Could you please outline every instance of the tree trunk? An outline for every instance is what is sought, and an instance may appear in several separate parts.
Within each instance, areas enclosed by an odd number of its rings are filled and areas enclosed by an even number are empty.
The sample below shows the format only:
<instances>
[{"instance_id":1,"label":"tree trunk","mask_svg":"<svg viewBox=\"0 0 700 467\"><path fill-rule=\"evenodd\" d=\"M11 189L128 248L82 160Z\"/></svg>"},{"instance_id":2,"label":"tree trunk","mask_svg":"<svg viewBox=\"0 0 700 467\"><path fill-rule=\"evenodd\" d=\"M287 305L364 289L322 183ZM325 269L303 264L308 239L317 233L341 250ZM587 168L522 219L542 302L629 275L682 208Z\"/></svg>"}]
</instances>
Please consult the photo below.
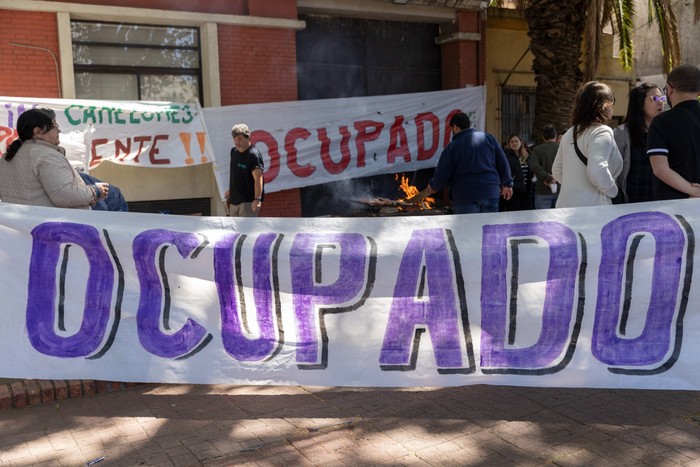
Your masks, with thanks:
<instances>
[{"instance_id":1,"label":"tree trunk","mask_svg":"<svg viewBox=\"0 0 700 467\"><path fill-rule=\"evenodd\" d=\"M590 0L532 0L530 7L525 10L525 16L528 23L528 32L531 42L531 50L534 56L533 67L536 80L536 105L533 131L535 136L540 137L543 126L549 123L554 124L560 133L568 129L576 92L582 81L582 74L580 66L582 40L587 8Z\"/></svg>"}]
</instances>

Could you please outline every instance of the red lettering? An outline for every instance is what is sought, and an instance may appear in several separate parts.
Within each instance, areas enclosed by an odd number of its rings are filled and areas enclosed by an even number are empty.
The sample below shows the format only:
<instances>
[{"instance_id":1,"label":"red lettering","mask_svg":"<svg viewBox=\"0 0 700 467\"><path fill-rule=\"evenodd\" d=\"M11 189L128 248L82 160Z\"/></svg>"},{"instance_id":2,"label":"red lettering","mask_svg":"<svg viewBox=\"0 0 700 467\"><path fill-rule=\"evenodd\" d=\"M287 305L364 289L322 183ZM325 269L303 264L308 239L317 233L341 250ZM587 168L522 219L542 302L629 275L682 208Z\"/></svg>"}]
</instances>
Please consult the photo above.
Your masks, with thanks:
<instances>
[{"instance_id":1,"label":"red lettering","mask_svg":"<svg viewBox=\"0 0 700 467\"><path fill-rule=\"evenodd\" d=\"M314 173L317 168L310 164L302 166L299 165L297 161L297 151L295 144L298 139L308 139L312 134L307 130L303 128L294 128L288 132L288 133L285 137L285 149L287 153L287 165L293 174L299 177L307 177Z\"/></svg>"},{"instance_id":2,"label":"red lettering","mask_svg":"<svg viewBox=\"0 0 700 467\"><path fill-rule=\"evenodd\" d=\"M162 159L156 159L156 155L157 155L161 152L157 147L158 142L162 140L168 140L170 136L166 135L156 135L153 139L153 143L149 152L149 159L151 164L155 165L170 164L171 160L166 158Z\"/></svg>"},{"instance_id":3,"label":"red lettering","mask_svg":"<svg viewBox=\"0 0 700 467\"><path fill-rule=\"evenodd\" d=\"M276 179L280 172L281 158L279 151L278 143L272 135L266 131L262 130L254 130L251 135L251 142L254 144L262 143L266 145L268 149L268 154L270 158L270 162L266 167L264 171L263 178L264 183L267 184Z\"/></svg>"},{"instance_id":4,"label":"red lettering","mask_svg":"<svg viewBox=\"0 0 700 467\"><path fill-rule=\"evenodd\" d=\"M444 140L443 147L446 147L450 142L452 137L452 133L451 128L449 123L453 116L463 111L457 109L453 109L447 116L445 120L445 125ZM473 126L473 121L472 124Z\"/></svg>"},{"instance_id":5,"label":"red lettering","mask_svg":"<svg viewBox=\"0 0 700 467\"><path fill-rule=\"evenodd\" d=\"M149 136L138 136L133 138L133 140L139 144L138 150L134 160L135 163L139 163L139 158L144 148L144 143L151 141Z\"/></svg>"},{"instance_id":6,"label":"red lettering","mask_svg":"<svg viewBox=\"0 0 700 467\"><path fill-rule=\"evenodd\" d=\"M115 159L119 160L123 160L128 156L131 150L131 139L127 137L126 144L119 140L115 140ZM120 158L120 154L122 151L125 154Z\"/></svg>"},{"instance_id":7,"label":"red lettering","mask_svg":"<svg viewBox=\"0 0 700 467\"><path fill-rule=\"evenodd\" d=\"M432 158L437 151L439 143L439 118L434 114L430 112L426 113L422 113L417 115L415 119L417 135L417 145L418 147L417 160L426 160ZM427 122L431 124L431 145L430 149L425 147L425 123Z\"/></svg>"},{"instance_id":8,"label":"red lettering","mask_svg":"<svg viewBox=\"0 0 700 467\"><path fill-rule=\"evenodd\" d=\"M405 130L403 126L404 118L403 116L396 116L395 120L390 129L390 143L387 154L387 162L391 164L395 163L397 157L403 158L405 162L411 162L411 157L408 142L408 138Z\"/></svg>"},{"instance_id":9,"label":"red lettering","mask_svg":"<svg viewBox=\"0 0 700 467\"><path fill-rule=\"evenodd\" d=\"M357 167L365 167L365 160L366 154L365 143L371 141L378 139L384 126L384 123L373 121L368 121L359 121L354 123L354 127L357 132L355 143L357 150Z\"/></svg>"},{"instance_id":10,"label":"red lettering","mask_svg":"<svg viewBox=\"0 0 700 467\"><path fill-rule=\"evenodd\" d=\"M346 126L341 126L340 131L342 138L340 145L341 159L337 164L331 157L330 150L331 141L325 128L317 129L319 140L321 143L321 158L324 166L328 173L335 175L343 172L348 166L351 160L351 154L349 148L349 143L351 136L350 132Z\"/></svg>"},{"instance_id":11,"label":"red lettering","mask_svg":"<svg viewBox=\"0 0 700 467\"><path fill-rule=\"evenodd\" d=\"M89 168L93 168L99 165L103 158L97 154L97 147L109 143L109 139L104 138L93 139L91 146L91 159L89 163Z\"/></svg>"},{"instance_id":12,"label":"red lettering","mask_svg":"<svg viewBox=\"0 0 700 467\"><path fill-rule=\"evenodd\" d=\"M0 126L0 144L4 144L3 148L0 152L4 153L7 146L8 146L18 137L17 130L7 127Z\"/></svg>"}]
</instances>

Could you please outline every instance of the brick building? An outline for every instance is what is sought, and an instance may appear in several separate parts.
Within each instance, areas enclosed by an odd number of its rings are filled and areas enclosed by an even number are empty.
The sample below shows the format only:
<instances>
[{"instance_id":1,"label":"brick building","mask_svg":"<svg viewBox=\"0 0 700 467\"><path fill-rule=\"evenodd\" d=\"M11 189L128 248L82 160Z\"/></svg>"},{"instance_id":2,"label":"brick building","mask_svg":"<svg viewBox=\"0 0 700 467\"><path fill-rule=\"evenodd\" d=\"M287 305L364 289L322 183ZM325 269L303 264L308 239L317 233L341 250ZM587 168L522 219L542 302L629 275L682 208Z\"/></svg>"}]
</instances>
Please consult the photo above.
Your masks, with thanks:
<instances>
[{"instance_id":1,"label":"brick building","mask_svg":"<svg viewBox=\"0 0 700 467\"><path fill-rule=\"evenodd\" d=\"M197 98L203 107L310 99L393 94L451 89L485 83L484 10L486 3L470 0L226 0L192 1L152 0L147 3L134 0L76 0L69 2L49 2L37 0L3 0L0 4L0 52L4 60L0 83L1 95L18 97L162 100L185 101ZM135 210L223 215L224 208L219 199L210 165L173 169L143 169L104 163L93 174L121 187ZM325 214L313 203L334 187L330 184L268 194L261 215L293 217Z\"/></svg>"}]
</instances>

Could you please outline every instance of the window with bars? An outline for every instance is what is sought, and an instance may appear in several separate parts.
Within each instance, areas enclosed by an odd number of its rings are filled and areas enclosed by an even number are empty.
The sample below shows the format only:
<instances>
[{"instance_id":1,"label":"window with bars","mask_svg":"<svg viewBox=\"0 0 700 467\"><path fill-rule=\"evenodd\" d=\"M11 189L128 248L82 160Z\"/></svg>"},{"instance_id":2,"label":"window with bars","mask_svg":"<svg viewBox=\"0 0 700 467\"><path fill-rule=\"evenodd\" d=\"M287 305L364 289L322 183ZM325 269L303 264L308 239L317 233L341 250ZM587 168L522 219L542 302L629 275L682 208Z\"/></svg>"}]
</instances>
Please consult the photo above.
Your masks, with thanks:
<instances>
[{"instance_id":1,"label":"window with bars","mask_svg":"<svg viewBox=\"0 0 700 467\"><path fill-rule=\"evenodd\" d=\"M533 140L532 129L533 129L535 105L535 96L536 88L532 87L506 86L502 88L501 99L501 141L505 142L508 137L513 134L519 135L522 141L527 142Z\"/></svg>"},{"instance_id":2,"label":"window with bars","mask_svg":"<svg viewBox=\"0 0 700 467\"><path fill-rule=\"evenodd\" d=\"M184 102L196 102L201 96L201 61L199 32L197 28L73 21L71 27L76 94L77 98L94 99L163 101Z\"/></svg>"}]
</instances>

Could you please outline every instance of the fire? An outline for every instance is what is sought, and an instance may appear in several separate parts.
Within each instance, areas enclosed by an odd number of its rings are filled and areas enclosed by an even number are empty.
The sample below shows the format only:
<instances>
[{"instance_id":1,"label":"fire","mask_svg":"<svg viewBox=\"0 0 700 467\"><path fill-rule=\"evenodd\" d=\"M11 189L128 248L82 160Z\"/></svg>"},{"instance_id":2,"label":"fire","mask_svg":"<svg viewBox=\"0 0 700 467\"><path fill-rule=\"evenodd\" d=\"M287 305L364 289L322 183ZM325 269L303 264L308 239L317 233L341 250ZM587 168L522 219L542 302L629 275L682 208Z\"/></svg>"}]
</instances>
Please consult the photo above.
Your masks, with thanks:
<instances>
[{"instance_id":1,"label":"fire","mask_svg":"<svg viewBox=\"0 0 700 467\"><path fill-rule=\"evenodd\" d=\"M410 185L407 177L403 175L396 174L395 179L400 182L399 188L405 193L405 198L398 200L401 202L405 202L405 200L414 196L420 193L416 186ZM431 197L427 197L420 202L420 209L431 209L434 207L435 199Z\"/></svg>"}]
</instances>

